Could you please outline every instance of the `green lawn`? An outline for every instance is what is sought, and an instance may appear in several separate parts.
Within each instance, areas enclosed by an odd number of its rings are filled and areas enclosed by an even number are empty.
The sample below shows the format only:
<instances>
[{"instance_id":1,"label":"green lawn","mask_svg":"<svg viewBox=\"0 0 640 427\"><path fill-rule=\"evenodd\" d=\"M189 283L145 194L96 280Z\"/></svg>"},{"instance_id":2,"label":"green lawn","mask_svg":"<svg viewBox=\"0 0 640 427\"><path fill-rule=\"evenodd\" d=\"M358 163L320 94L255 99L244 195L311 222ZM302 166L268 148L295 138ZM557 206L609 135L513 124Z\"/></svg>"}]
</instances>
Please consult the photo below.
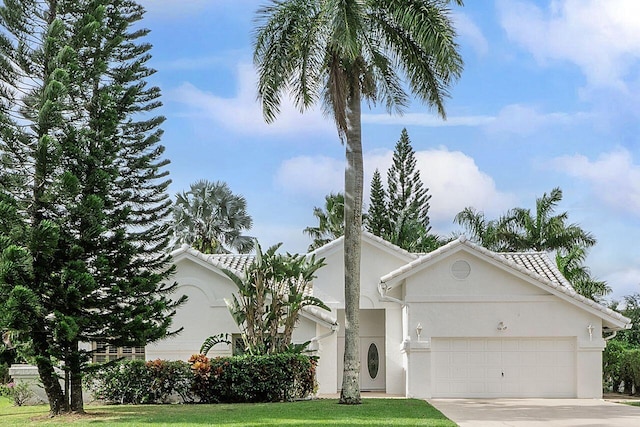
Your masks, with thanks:
<instances>
[{"instance_id":1,"label":"green lawn","mask_svg":"<svg viewBox=\"0 0 640 427\"><path fill-rule=\"evenodd\" d=\"M336 400L320 400L286 403L258 404L176 405L104 406L87 406L87 415L81 416L72 415L48 419L46 406L36 406L14 407L4 398L0 398L0 423L3 427L18 426L138 426L169 426L173 427L217 425L230 427L241 426L448 426L452 427L456 425L425 401L406 399L365 399L361 405L355 406L338 405Z\"/></svg>"}]
</instances>

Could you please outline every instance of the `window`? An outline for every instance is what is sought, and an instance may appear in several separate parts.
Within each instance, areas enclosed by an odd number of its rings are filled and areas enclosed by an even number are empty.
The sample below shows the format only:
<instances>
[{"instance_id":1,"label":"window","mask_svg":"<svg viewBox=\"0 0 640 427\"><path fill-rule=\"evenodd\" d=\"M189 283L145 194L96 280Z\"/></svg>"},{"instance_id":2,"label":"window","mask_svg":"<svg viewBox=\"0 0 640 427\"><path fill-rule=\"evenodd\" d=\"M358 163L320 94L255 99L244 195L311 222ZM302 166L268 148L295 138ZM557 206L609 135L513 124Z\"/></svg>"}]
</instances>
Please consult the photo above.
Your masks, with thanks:
<instances>
[{"instance_id":1,"label":"window","mask_svg":"<svg viewBox=\"0 0 640 427\"><path fill-rule=\"evenodd\" d=\"M232 353L234 356L237 355L243 355L245 352L245 344L241 334L232 334Z\"/></svg>"},{"instance_id":2,"label":"window","mask_svg":"<svg viewBox=\"0 0 640 427\"><path fill-rule=\"evenodd\" d=\"M109 345L105 343L98 343L94 342L92 345L93 355L93 363L97 363L110 361L122 358L129 360L145 360L145 346L131 347L117 347Z\"/></svg>"}]
</instances>

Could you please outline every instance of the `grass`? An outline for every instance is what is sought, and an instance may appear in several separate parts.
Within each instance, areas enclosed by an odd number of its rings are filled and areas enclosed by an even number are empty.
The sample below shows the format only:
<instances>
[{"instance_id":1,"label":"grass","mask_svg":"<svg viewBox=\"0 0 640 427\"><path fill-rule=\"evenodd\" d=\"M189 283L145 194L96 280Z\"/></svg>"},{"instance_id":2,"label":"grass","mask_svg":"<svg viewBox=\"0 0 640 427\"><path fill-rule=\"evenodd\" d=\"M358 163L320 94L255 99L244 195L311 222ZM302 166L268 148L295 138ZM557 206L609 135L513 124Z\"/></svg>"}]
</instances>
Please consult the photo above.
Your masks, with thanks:
<instances>
[{"instance_id":1,"label":"grass","mask_svg":"<svg viewBox=\"0 0 640 427\"><path fill-rule=\"evenodd\" d=\"M425 401L409 399L364 399L362 405L352 406L339 405L336 400L328 399L286 403L256 404L182 405L97 406L90 405L86 406L87 415L72 415L56 417L51 419L47 417L48 406L33 406L13 407L6 398L0 398L0 423L3 427L22 426L148 426L169 426L173 427L214 425L228 427L251 426L423 426L443 426L452 427L456 425Z\"/></svg>"}]
</instances>

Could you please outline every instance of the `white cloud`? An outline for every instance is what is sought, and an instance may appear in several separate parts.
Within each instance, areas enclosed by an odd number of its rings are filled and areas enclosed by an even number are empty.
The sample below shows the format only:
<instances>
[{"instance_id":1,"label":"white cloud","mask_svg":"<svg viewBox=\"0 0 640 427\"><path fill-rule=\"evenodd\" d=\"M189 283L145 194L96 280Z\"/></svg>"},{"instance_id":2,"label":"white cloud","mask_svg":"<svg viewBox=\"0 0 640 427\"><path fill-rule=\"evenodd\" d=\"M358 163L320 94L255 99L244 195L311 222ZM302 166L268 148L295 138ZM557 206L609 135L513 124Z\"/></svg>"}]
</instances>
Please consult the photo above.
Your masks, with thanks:
<instances>
[{"instance_id":1,"label":"white cloud","mask_svg":"<svg viewBox=\"0 0 640 427\"><path fill-rule=\"evenodd\" d=\"M256 80L256 74L252 65L242 64L238 66L238 88L235 98L224 98L202 90L190 83L184 83L176 89L170 91L169 95L172 100L187 106L190 110L189 114L199 118L211 120L223 127L238 133L252 135L300 133L337 132L332 122L323 116L319 109L310 110L302 114L286 98L282 100L281 111L274 123L267 124L264 120L260 105L257 101Z\"/></svg>"},{"instance_id":2,"label":"white cloud","mask_svg":"<svg viewBox=\"0 0 640 427\"><path fill-rule=\"evenodd\" d=\"M570 62L580 67L590 84L625 88L624 79L640 59L640 2L636 0L553 0L545 11L529 1L507 0L499 0L497 4L502 25L510 38L531 52L538 61L543 64L558 60Z\"/></svg>"},{"instance_id":3,"label":"white cloud","mask_svg":"<svg viewBox=\"0 0 640 427\"><path fill-rule=\"evenodd\" d=\"M425 113L410 113L402 115L374 114L362 114L362 123L382 125L394 125L432 127L480 127L492 134L523 135L529 135L547 127L573 125L592 118L594 114L582 112L573 113L557 112L541 112L537 107L521 104L513 104L503 107L496 116L482 115L458 116L450 116L446 121L433 114Z\"/></svg>"},{"instance_id":4,"label":"white cloud","mask_svg":"<svg viewBox=\"0 0 640 427\"><path fill-rule=\"evenodd\" d=\"M396 124L408 126L409 125L429 127L449 127L466 126L470 127L486 125L492 122L496 118L489 116L458 116L448 117L446 121L434 114L422 113L409 113L401 115L379 114L362 114L362 122L365 123L387 125L396 125Z\"/></svg>"},{"instance_id":5,"label":"white cloud","mask_svg":"<svg viewBox=\"0 0 640 427\"><path fill-rule=\"evenodd\" d=\"M574 113L555 112L549 113L540 112L537 108L531 106L519 104L508 105L501 109L495 119L487 122L485 127L488 132L493 134L497 133L502 134L529 135L547 127L556 126L571 125L586 120L591 117L591 114L582 112Z\"/></svg>"},{"instance_id":6,"label":"white cloud","mask_svg":"<svg viewBox=\"0 0 640 427\"><path fill-rule=\"evenodd\" d=\"M453 15L456 30L461 39L465 40L479 56L484 56L488 51L488 43L481 31L473 21L465 13L458 12Z\"/></svg>"},{"instance_id":7,"label":"white cloud","mask_svg":"<svg viewBox=\"0 0 640 427\"><path fill-rule=\"evenodd\" d=\"M594 196L615 210L629 213L640 217L640 165L634 163L631 153L623 149L619 150L602 154L597 160L593 161L582 155L568 156L556 158L552 163L555 168L571 176L587 181L590 186Z\"/></svg>"},{"instance_id":8,"label":"white cloud","mask_svg":"<svg viewBox=\"0 0 640 427\"><path fill-rule=\"evenodd\" d=\"M332 192L337 192L344 191L344 173L345 161L323 156L302 156L285 160L281 165L276 174L275 181L278 186L289 193L303 195L316 200L323 200L324 196Z\"/></svg>"},{"instance_id":9,"label":"white cloud","mask_svg":"<svg viewBox=\"0 0 640 427\"><path fill-rule=\"evenodd\" d=\"M423 182L432 196L430 214L432 222L439 223L444 227L449 228L455 215L467 206L472 206L485 212L489 217L496 216L513 205L515 198L497 190L494 180L488 175L480 170L472 158L459 151L449 151L445 148L416 152L416 161ZM307 195L320 201L328 192L343 191L344 161L319 156L317 157L297 157L283 162L277 174L276 182L288 192ZM376 168L380 170L383 176L383 182L386 182L386 170L390 167L392 160L392 151L385 150L365 153L364 204L368 205L370 184L373 173Z\"/></svg>"},{"instance_id":10,"label":"white cloud","mask_svg":"<svg viewBox=\"0 0 640 427\"><path fill-rule=\"evenodd\" d=\"M640 268L631 267L624 269L618 270L604 276L602 279L606 281L609 285L613 285L613 290L611 298L621 300L621 297L640 292Z\"/></svg>"}]
</instances>

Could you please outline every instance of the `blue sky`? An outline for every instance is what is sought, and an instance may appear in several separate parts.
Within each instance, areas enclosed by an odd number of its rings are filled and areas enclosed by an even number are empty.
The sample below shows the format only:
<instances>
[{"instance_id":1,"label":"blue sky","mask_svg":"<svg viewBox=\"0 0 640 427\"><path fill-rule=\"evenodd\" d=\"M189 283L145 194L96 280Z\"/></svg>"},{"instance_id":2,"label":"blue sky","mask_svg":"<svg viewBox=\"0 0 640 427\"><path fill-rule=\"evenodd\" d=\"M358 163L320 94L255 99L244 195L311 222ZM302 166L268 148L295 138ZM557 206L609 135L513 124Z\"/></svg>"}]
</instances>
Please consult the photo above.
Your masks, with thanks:
<instances>
[{"instance_id":1,"label":"blue sky","mask_svg":"<svg viewBox=\"0 0 640 427\"><path fill-rule=\"evenodd\" d=\"M594 234L598 241L587 261L596 277L609 282L615 299L640 290L640 2L636 0L498 0L494 1L467 1L466 7L452 8L466 69L447 102L448 121L444 122L420 103L414 102L403 116L389 116L381 109L363 109L363 140L365 163L365 205L371 176L376 167L385 172L402 128L406 127L414 147L423 180L432 196L430 213L433 230L444 235L460 229L452 223L454 215L468 205L485 212L492 219L514 206L533 208L536 198L558 186L565 192L559 211L569 211L569 219ZM163 89L164 143L171 163L172 193L188 189L189 184L200 179L227 181L233 192L245 196L255 225L250 234L257 236L264 247L281 241L288 252L304 252L310 242L301 230L315 224L312 208L323 205L325 194L343 189L344 151L331 120L323 117L320 108L301 115L288 104L275 124L265 125L256 97L252 52L253 18L261 0L141 0L148 10L144 25L152 30L148 40L154 45L152 64L158 71L151 81Z\"/></svg>"}]
</instances>

